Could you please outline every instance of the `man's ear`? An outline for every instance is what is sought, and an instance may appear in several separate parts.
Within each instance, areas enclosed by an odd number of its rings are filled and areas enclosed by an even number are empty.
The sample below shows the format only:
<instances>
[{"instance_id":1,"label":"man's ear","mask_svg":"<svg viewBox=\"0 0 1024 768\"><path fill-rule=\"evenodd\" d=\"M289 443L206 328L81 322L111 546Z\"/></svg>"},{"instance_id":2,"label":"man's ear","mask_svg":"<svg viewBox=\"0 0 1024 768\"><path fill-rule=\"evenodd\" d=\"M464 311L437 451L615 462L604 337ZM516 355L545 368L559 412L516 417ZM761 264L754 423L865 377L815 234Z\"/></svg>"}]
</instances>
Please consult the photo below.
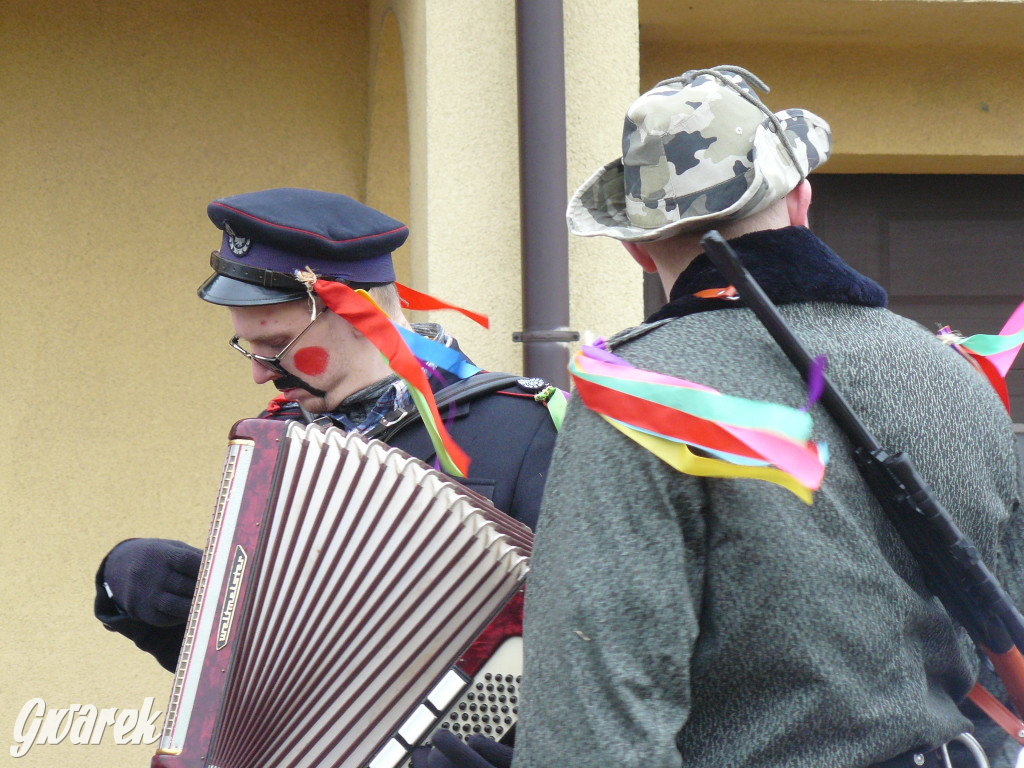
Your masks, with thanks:
<instances>
[{"instance_id":1,"label":"man's ear","mask_svg":"<svg viewBox=\"0 0 1024 768\"><path fill-rule=\"evenodd\" d=\"M632 257L645 272L654 274L657 270L654 261L647 250L642 243L632 242L622 242L623 245Z\"/></svg>"},{"instance_id":2,"label":"man's ear","mask_svg":"<svg viewBox=\"0 0 1024 768\"><path fill-rule=\"evenodd\" d=\"M812 194L810 182L805 178L785 197L789 216L790 225L808 227L808 210L811 203Z\"/></svg>"}]
</instances>

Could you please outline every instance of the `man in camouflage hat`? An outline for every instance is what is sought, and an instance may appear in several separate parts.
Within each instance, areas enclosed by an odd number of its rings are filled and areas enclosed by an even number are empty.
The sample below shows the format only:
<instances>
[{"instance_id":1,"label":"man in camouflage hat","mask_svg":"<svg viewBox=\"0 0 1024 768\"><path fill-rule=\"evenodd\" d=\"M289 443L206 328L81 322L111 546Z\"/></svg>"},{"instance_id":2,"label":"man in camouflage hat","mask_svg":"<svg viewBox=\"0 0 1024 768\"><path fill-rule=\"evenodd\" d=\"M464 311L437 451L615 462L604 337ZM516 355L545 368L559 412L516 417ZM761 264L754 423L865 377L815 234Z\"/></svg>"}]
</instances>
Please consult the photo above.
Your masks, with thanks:
<instances>
[{"instance_id":1,"label":"man in camouflage hat","mask_svg":"<svg viewBox=\"0 0 1024 768\"><path fill-rule=\"evenodd\" d=\"M819 406L814 407L813 441L828 444L830 459L811 506L777 485L750 479L710 479L679 473L573 397L553 456L532 563L524 632L526 663L514 768L581 767L848 768L941 765L941 745L972 727L957 707L978 677L978 661L961 631L924 587L920 570L899 540L855 467L847 440ZM607 348L639 368L708 386L726 394L802 408L808 393L795 368L702 252L700 236L713 227L721 231L812 355L827 354L829 375L863 421L887 445L906 450L955 520L974 541L1019 605L1024 594L1024 573L1001 566L1024 562L1024 527L1019 502L1022 494L1011 422L993 389L968 363L927 330L886 310L883 288L851 269L807 228L811 189L806 176L828 158L830 126L806 110L770 111L754 91L767 89L752 74L735 67L714 67L667 80L639 98L627 112L621 157L602 168L579 189L568 206L569 229L577 235L618 238L644 270L658 272L670 300L643 325L610 338Z\"/></svg>"},{"instance_id":2,"label":"man in camouflage hat","mask_svg":"<svg viewBox=\"0 0 1024 768\"><path fill-rule=\"evenodd\" d=\"M344 318L328 309L293 273L310 268L319 278L363 289L399 324L443 345L458 348L453 338L436 323L409 324L402 312L391 255L409 236L405 225L345 195L285 187L213 200L206 210L221 234L221 248L210 256L214 272L198 290L201 299L229 310L235 334L229 344L245 357L255 383L272 383L279 393L262 417L316 422L375 437L433 465L434 448L405 383L396 376L373 343ZM530 527L534 527L556 430L548 410L534 397L548 386L539 380L486 372L460 377L431 366L428 376L439 402L447 395L452 403L443 410L449 432L471 458L468 476L460 481ZM116 545L101 564L96 577L95 614L107 628L126 635L170 670L175 670L202 551L183 542L139 537Z\"/></svg>"}]
</instances>

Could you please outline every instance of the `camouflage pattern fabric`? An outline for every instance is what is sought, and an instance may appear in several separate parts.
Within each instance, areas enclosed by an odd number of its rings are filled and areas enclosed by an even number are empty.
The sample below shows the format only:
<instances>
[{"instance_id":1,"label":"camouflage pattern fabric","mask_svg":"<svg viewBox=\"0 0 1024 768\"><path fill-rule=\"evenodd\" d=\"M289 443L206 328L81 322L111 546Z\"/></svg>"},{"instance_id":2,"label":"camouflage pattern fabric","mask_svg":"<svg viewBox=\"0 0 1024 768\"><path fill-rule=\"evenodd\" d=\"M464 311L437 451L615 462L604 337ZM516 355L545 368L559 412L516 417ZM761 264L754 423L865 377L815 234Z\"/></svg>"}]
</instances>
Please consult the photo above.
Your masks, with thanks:
<instances>
[{"instance_id":1,"label":"camouflage pattern fabric","mask_svg":"<svg viewBox=\"0 0 1024 768\"><path fill-rule=\"evenodd\" d=\"M623 136L623 156L600 169L580 187L570 201L567 216L570 232L582 236L603 235L626 241L654 240L682 232L711 228L715 222L745 218L781 198L830 156L831 132L827 122L806 110L792 109L772 114L752 89L769 90L756 76L738 67L724 66L692 71L663 82L639 98L626 113Z\"/></svg>"}]
</instances>

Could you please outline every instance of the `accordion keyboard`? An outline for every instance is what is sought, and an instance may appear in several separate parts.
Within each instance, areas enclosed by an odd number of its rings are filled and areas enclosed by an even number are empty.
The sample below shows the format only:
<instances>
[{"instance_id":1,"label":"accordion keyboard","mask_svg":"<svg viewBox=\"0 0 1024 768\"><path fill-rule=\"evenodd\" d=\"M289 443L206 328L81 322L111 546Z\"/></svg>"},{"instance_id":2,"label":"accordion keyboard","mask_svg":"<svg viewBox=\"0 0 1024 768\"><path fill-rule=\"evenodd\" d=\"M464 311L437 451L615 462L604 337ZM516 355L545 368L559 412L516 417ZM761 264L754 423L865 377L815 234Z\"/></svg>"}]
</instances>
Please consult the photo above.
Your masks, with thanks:
<instances>
[{"instance_id":1,"label":"accordion keyboard","mask_svg":"<svg viewBox=\"0 0 1024 768\"><path fill-rule=\"evenodd\" d=\"M475 676L472 682L441 721L440 727L449 730L464 740L470 735L479 734L500 740L508 733L518 718L519 687L522 673L522 637L514 637L506 640Z\"/></svg>"},{"instance_id":2,"label":"accordion keyboard","mask_svg":"<svg viewBox=\"0 0 1024 768\"><path fill-rule=\"evenodd\" d=\"M498 740L509 733L518 718L518 692L522 671L522 637L511 637L504 641L471 679L456 668L451 669L424 701L406 721L395 736L387 742L369 764L369 768L399 768L408 765L409 754L414 747L427 741L430 733L439 728L450 731L464 740L470 735L479 734Z\"/></svg>"}]
</instances>

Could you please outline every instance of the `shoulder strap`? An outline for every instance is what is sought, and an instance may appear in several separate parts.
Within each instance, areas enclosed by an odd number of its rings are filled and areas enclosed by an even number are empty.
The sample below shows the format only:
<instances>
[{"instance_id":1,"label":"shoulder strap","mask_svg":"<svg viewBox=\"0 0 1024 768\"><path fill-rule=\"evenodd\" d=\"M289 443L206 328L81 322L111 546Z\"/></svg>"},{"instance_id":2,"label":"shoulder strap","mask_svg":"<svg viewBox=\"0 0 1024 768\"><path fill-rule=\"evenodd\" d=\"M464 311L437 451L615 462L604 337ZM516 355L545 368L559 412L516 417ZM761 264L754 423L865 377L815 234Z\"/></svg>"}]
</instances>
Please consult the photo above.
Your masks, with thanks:
<instances>
[{"instance_id":1,"label":"shoulder strap","mask_svg":"<svg viewBox=\"0 0 1024 768\"><path fill-rule=\"evenodd\" d=\"M482 372L467 378L457 381L439 391L434 399L439 407L453 402L457 403L479 395L499 390L516 383L521 377L501 372Z\"/></svg>"},{"instance_id":2,"label":"shoulder strap","mask_svg":"<svg viewBox=\"0 0 1024 768\"><path fill-rule=\"evenodd\" d=\"M968 694L968 698L1006 732L1012 738L1020 744L1024 745L1024 723L1019 718L988 691L977 682Z\"/></svg>"},{"instance_id":3,"label":"shoulder strap","mask_svg":"<svg viewBox=\"0 0 1024 768\"><path fill-rule=\"evenodd\" d=\"M609 348L612 349L624 343L639 337L670 322L675 319L671 317L649 323L645 323L616 333L611 336L606 340Z\"/></svg>"},{"instance_id":4,"label":"shoulder strap","mask_svg":"<svg viewBox=\"0 0 1024 768\"><path fill-rule=\"evenodd\" d=\"M459 380L435 393L435 401L438 409L450 404L462 402L481 395L488 394L516 383L522 377L500 372L481 372L465 379ZM388 442L397 433L421 420L421 415L415 407L387 421L383 421L376 427L366 432L365 436Z\"/></svg>"}]
</instances>

